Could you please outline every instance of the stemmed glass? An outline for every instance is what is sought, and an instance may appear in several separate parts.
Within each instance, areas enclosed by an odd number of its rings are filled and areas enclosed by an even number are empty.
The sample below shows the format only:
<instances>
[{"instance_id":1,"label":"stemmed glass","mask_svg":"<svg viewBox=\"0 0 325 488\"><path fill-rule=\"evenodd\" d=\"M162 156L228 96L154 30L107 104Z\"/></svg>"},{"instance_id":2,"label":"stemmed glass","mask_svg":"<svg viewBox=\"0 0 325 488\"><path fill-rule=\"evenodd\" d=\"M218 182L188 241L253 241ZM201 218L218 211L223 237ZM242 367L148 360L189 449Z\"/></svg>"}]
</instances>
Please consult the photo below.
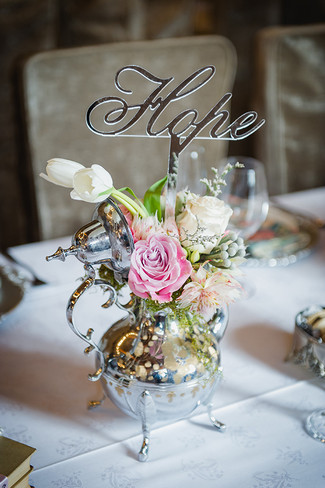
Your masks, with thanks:
<instances>
[{"instance_id":1,"label":"stemmed glass","mask_svg":"<svg viewBox=\"0 0 325 488\"><path fill-rule=\"evenodd\" d=\"M233 164L233 169L225 176L226 185L222 190L221 199L230 206L233 211L228 227L235 232L245 241L257 231L265 221L268 214L269 206L269 202L266 177L263 164L257 160L253 158L237 156L227 158L223 162L223 166L228 163ZM243 297L249 298L255 294L255 288L245 277L238 280L241 284L244 291ZM242 167L236 167L236 163L240 163Z\"/></svg>"},{"instance_id":2,"label":"stemmed glass","mask_svg":"<svg viewBox=\"0 0 325 488\"><path fill-rule=\"evenodd\" d=\"M230 163L234 166L237 162L242 164L244 167L234 167L225 178L227 185L222 191L221 198L232 208L233 212L229 224L229 228L239 234L245 241L257 231L266 219L268 213L269 205L266 177L262 163L253 158L236 156L227 158L223 163Z\"/></svg>"}]
</instances>

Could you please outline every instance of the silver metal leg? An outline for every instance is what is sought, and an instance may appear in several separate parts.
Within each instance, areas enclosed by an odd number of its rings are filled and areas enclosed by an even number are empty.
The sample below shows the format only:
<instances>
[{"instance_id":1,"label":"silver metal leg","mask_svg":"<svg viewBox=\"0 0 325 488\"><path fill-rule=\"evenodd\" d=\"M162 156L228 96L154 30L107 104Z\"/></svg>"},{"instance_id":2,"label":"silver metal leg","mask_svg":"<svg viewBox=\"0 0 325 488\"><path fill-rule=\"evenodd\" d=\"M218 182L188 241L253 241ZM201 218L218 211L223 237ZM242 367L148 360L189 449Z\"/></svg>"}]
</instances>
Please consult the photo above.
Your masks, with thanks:
<instances>
[{"instance_id":1,"label":"silver metal leg","mask_svg":"<svg viewBox=\"0 0 325 488\"><path fill-rule=\"evenodd\" d=\"M209 418L212 423L220 432L224 432L226 429L226 425L223 423L217 420L212 413L213 404L208 404L207 406L207 410Z\"/></svg>"},{"instance_id":2,"label":"silver metal leg","mask_svg":"<svg viewBox=\"0 0 325 488\"><path fill-rule=\"evenodd\" d=\"M142 421L143 441L138 456L138 460L142 462L147 461L149 452L150 437L150 421L154 420L156 414L156 410L154 402L148 390L144 390L139 398L138 406L140 417Z\"/></svg>"},{"instance_id":3,"label":"silver metal leg","mask_svg":"<svg viewBox=\"0 0 325 488\"><path fill-rule=\"evenodd\" d=\"M138 454L138 460L142 462L143 462L147 461L149 452L149 438L148 436L144 436L143 442L140 450Z\"/></svg>"},{"instance_id":4,"label":"silver metal leg","mask_svg":"<svg viewBox=\"0 0 325 488\"><path fill-rule=\"evenodd\" d=\"M221 376L222 368L220 368L219 372L219 376L216 377L214 385L209 396L205 402L203 403L206 405L209 418L214 427L220 432L224 432L226 429L226 425L223 423L217 420L212 413L212 408L213 410L214 404L213 399L217 388L219 384Z\"/></svg>"}]
</instances>

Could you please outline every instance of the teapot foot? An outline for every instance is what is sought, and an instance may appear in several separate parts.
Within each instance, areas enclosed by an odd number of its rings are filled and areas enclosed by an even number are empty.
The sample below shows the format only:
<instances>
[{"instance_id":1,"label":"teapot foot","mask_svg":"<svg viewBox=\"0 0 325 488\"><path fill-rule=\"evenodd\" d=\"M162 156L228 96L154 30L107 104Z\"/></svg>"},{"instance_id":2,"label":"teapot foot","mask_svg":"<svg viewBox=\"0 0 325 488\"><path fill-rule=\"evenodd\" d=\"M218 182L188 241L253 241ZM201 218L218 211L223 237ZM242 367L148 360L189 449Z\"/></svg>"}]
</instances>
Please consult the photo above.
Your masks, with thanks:
<instances>
[{"instance_id":1,"label":"teapot foot","mask_svg":"<svg viewBox=\"0 0 325 488\"><path fill-rule=\"evenodd\" d=\"M216 429L221 432L225 432L226 428L226 425L223 423L217 420L212 413L212 408L213 406L211 404L207 406L207 412L210 420L213 425Z\"/></svg>"},{"instance_id":2,"label":"teapot foot","mask_svg":"<svg viewBox=\"0 0 325 488\"><path fill-rule=\"evenodd\" d=\"M90 410L94 409L98 407L103 403L106 398L106 397L104 394L103 397L99 400L93 400L88 402L88 409Z\"/></svg>"},{"instance_id":3,"label":"teapot foot","mask_svg":"<svg viewBox=\"0 0 325 488\"><path fill-rule=\"evenodd\" d=\"M142 423L143 441L140 450L138 454L138 460L142 462L147 461L149 452L150 437L150 423L154 422L156 418L156 407L153 399L148 390L144 390L140 396L138 402L138 413L141 419Z\"/></svg>"},{"instance_id":4,"label":"teapot foot","mask_svg":"<svg viewBox=\"0 0 325 488\"><path fill-rule=\"evenodd\" d=\"M145 436L144 436L142 445L140 450L138 454L138 459L140 462L144 462L147 461L148 457L149 449L149 437Z\"/></svg>"}]
</instances>

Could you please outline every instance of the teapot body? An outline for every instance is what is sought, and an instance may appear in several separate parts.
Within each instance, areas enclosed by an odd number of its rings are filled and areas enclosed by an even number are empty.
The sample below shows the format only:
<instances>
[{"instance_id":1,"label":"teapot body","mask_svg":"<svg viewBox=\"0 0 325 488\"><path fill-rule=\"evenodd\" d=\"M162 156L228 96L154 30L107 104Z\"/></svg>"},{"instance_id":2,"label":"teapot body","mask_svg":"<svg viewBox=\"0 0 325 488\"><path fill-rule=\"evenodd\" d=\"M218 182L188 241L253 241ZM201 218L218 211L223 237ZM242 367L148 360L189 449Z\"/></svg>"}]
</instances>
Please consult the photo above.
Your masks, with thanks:
<instances>
[{"instance_id":1,"label":"teapot body","mask_svg":"<svg viewBox=\"0 0 325 488\"><path fill-rule=\"evenodd\" d=\"M112 325L102 337L98 345L104 357L104 368L101 381L104 392L123 412L137 418L142 417L141 396L144 392L151 397L151 421L176 420L188 416L200 405L205 405L211 401L221 374L219 341L224 333L228 321L227 310L220 308L208 325L190 316L186 318L186 323L171 310L167 308L153 312L148 310L145 299L137 299L135 304L127 316ZM190 322L191 338L186 329ZM208 328L203 337L203 327ZM196 331L193 337L193 327Z\"/></svg>"}]
</instances>

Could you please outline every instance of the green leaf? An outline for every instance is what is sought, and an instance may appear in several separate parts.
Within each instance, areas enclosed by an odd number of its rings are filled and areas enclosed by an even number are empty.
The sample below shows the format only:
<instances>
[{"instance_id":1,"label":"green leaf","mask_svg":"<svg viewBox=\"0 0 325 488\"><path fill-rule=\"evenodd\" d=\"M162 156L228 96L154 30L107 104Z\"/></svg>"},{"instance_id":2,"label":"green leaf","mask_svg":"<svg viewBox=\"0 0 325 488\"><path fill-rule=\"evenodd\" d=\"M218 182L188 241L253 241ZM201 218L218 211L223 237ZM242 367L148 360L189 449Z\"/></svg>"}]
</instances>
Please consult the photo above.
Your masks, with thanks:
<instances>
[{"instance_id":1,"label":"green leaf","mask_svg":"<svg viewBox=\"0 0 325 488\"><path fill-rule=\"evenodd\" d=\"M160 198L162 190L165 185L167 181L167 174L164 178L154 183L146 192L144 196L144 205L150 215L154 215L157 211L157 216L160 221L162 216L161 213L161 209Z\"/></svg>"}]
</instances>

